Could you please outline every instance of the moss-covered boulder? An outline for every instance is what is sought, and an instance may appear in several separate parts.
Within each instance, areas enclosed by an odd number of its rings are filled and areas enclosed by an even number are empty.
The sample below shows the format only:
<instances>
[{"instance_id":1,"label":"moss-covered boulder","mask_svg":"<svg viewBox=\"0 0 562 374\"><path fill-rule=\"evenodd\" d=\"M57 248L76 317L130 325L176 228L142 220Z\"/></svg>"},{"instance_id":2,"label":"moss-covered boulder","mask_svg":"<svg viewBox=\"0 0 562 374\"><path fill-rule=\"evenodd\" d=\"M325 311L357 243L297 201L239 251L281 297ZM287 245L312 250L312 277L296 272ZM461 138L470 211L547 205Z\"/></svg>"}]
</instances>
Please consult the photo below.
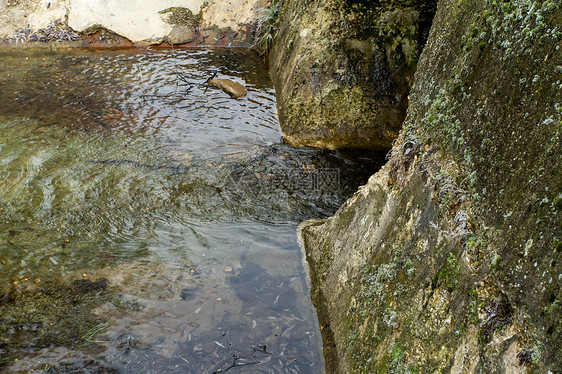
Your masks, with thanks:
<instances>
[{"instance_id":1,"label":"moss-covered boulder","mask_svg":"<svg viewBox=\"0 0 562 374\"><path fill-rule=\"evenodd\" d=\"M333 373L419 372L488 373L556 373L562 366L562 263L562 29L562 4L558 1L440 0L432 29L418 65L406 122L387 165L330 219L305 223L301 229L313 280L313 299L319 311L327 355L327 371Z\"/></svg>"},{"instance_id":2,"label":"moss-covered boulder","mask_svg":"<svg viewBox=\"0 0 562 374\"><path fill-rule=\"evenodd\" d=\"M408 103L408 95L419 54L424 43L437 0L416 1L400 0L362 1L358 0L288 0L272 6L280 6L278 22L275 28L270 27L268 32L273 34L273 46L269 55L270 69L276 87L280 120L286 141L296 146L314 146L332 148L350 147L376 149L388 149L397 135L405 116Z\"/></svg>"}]
</instances>

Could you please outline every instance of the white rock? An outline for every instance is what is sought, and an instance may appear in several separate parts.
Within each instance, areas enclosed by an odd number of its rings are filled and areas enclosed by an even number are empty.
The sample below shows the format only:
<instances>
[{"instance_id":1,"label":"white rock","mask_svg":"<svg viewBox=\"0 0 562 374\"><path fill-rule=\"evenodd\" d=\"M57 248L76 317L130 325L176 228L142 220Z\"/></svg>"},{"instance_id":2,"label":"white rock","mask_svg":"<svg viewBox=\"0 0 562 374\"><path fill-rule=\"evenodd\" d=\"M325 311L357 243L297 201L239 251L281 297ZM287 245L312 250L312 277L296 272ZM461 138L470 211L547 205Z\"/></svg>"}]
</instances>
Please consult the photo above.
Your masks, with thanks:
<instances>
[{"instance_id":1,"label":"white rock","mask_svg":"<svg viewBox=\"0 0 562 374\"><path fill-rule=\"evenodd\" d=\"M158 12L173 7L180 7L189 9L195 15L199 13L203 4L207 4L203 11L203 26L230 27L237 32L241 25L251 22L257 18L260 11L268 2L264 0L104 0L23 0L16 2L12 0L0 0L0 38L13 36L18 28L30 28L34 30L45 27L57 20L63 20L68 14L68 23L71 28L78 32L84 31L93 26L101 26L122 36L134 42L161 40L172 31L173 25L166 22L168 15Z\"/></svg>"},{"instance_id":2,"label":"white rock","mask_svg":"<svg viewBox=\"0 0 562 374\"><path fill-rule=\"evenodd\" d=\"M156 40L166 35L171 31L173 26L165 22L167 15L158 12L173 7L185 7L197 15L204 0L126 0L70 0L69 26L77 31L83 31L93 26L100 25L134 42L149 40Z\"/></svg>"}]
</instances>

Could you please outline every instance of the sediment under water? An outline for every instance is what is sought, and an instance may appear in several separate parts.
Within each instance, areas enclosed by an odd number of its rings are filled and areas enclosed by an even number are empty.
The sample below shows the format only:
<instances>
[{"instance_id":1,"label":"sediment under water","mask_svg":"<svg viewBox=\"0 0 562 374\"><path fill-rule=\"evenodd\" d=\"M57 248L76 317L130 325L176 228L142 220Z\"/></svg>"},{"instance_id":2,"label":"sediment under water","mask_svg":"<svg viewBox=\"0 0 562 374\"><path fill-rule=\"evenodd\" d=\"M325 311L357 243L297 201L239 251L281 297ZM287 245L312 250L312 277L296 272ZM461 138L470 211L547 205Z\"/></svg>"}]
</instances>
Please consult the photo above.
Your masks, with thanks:
<instances>
[{"instance_id":1,"label":"sediment under water","mask_svg":"<svg viewBox=\"0 0 562 374\"><path fill-rule=\"evenodd\" d=\"M296 226L301 220L328 216L382 164L381 156L310 149L293 149L283 144L276 114L274 90L262 61L249 51L236 49L146 50L129 49L123 50L0 50L0 360L0 368L7 372L62 372L209 373L229 371L240 373L322 373L323 365L321 339L314 309L310 302L306 265L296 240ZM237 80L246 86L249 94L238 101L204 82L216 71L218 77Z\"/></svg>"}]
</instances>

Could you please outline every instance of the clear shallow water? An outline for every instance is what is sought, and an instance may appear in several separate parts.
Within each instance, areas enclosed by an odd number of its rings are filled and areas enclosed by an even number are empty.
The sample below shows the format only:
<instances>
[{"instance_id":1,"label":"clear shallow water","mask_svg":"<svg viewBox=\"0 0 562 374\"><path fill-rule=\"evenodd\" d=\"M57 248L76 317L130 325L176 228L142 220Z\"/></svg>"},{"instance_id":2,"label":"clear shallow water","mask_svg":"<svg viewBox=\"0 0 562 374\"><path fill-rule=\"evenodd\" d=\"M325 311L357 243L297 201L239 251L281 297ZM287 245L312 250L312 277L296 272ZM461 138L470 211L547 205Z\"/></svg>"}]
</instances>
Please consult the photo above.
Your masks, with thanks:
<instances>
[{"instance_id":1,"label":"clear shallow water","mask_svg":"<svg viewBox=\"0 0 562 374\"><path fill-rule=\"evenodd\" d=\"M107 290L117 297L97 304L91 314L103 324L103 334L97 335L95 344L43 344L23 326L0 330L0 353L9 364L2 368L12 372L46 371L57 372L120 372L213 373L237 363L229 372L250 373L323 373L321 339L314 310L310 302L306 268L296 241L296 225L303 219L328 216L379 167L382 157L286 147L282 142L276 115L274 91L262 62L249 51L233 49L157 50L130 50L110 51L78 50L53 52L45 50L0 50L0 291L5 295L39 292L45 284L106 278ZM236 79L245 84L250 94L236 101L222 91L203 84L216 70L221 78ZM4 296L0 309L9 304Z\"/></svg>"}]
</instances>

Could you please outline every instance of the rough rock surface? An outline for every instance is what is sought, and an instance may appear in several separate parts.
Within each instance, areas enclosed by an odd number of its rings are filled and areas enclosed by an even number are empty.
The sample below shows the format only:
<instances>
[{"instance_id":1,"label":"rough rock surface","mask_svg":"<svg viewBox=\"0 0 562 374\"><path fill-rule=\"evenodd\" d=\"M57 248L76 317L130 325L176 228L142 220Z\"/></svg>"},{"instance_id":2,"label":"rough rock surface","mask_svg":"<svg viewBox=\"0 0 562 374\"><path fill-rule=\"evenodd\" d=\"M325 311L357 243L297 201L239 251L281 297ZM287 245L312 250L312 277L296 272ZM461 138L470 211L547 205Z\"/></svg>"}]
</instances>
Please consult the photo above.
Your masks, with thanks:
<instances>
[{"instance_id":1,"label":"rough rock surface","mask_svg":"<svg viewBox=\"0 0 562 374\"><path fill-rule=\"evenodd\" d=\"M191 42L197 38L197 32L193 28L186 26L175 26L168 35L168 42L171 44L182 44Z\"/></svg>"},{"instance_id":2,"label":"rough rock surface","mask_svg":"<svg viewBox=\"0 0 562 374\"><path fill-rule=\"evenodd\" d=\"M420 58L405 125L386 165L329 220L307 222L300 227L313 279L313 300L318 308L327 358L327 373L404 373L408 372L495 373L558 373L562 365L562 141L562 4L558 1L440 0L428 42Z\"/></svg>"},{"instance_id":3,"label":"rough rock surface","mask_svg":"<svg viewBox=\"0 0 562 374\"><path fill-rule=\"evenodd\" d=\"M205 40L206 44L218 44L218 39L230 30L234 33L238 32L247 33L246 26L256 19L260 10L265 6L266 0L159 0L155 1L135 0L105 0L101 1L81 0L0 0L0 38L9 38L23 29L35 30L43 29L57 21L66 22L71 29L77 32L86 32L103 28L124 37L138 45L160 43L160 42L185 43L194 38L190 31L200 31L206 28L226 30L221 33L211 33L217 37ZM185 18L174 19L167 10L178 11L191 15L197 22L190 22Z\"/></svg>"},{"instance_id":4,"label":"rough rock surface","mask_svg":"<svg viewBox=\"0 0 562 374\"><path fill-rule=\"evenodd\" d=\"M213 78L208 81L209 84L216 87L221 88L222 90L233 98L237 99L242 97L247 94L247 89L243 85L238 82L228 79L219 79Z\"/></svg>"},{"instance_id":5,"label":"rough rock surface","mask_svg":"<svg viewBox=\"0 0 562 374\"><path fill-rule=\"evenodd\" d=\"M163 0L155 1L133 0L124 1L120 0L92 1L88 0L69 0L69 26L76 31L83 31L95 26L100 25L135 42L147 40L156 40L166 35L172 30L172 26L160 12L166 9L174 7L184 7L197 14L203 1L199 0L178 1L174 0Z\"/></svg>"},{"instance_id":6,"label":"rough rock surface","mask_svg":"<svg viewBox=\"0 0 562 374\"><path fill-rule=\"evenodd\" d=\"M40 29L44 28L56 21L64 18L68 8L68 0L62 0L44 1L38 0L0 0L0 38L12 36L16 30L25 28Z\"/></svg>"},{"instance_id":7,"label":"rough rock surface","mask_svg":"<svg viewBox=\"0 0 562 374\"><path fill-rule=\"evenodd\" d=\"M347 0L289 0L281 2L278 24L269 58L271 73L276 87L278 107L281 124L286 140L296 146L314 146L332 148L343 148L348 147L378 149L389 149L404 120L408 102L407 96L410 89L419 54L423 45L434 11L436 0L417 1L395 0L369 1Z\"/></svg>"}]
</instances>

